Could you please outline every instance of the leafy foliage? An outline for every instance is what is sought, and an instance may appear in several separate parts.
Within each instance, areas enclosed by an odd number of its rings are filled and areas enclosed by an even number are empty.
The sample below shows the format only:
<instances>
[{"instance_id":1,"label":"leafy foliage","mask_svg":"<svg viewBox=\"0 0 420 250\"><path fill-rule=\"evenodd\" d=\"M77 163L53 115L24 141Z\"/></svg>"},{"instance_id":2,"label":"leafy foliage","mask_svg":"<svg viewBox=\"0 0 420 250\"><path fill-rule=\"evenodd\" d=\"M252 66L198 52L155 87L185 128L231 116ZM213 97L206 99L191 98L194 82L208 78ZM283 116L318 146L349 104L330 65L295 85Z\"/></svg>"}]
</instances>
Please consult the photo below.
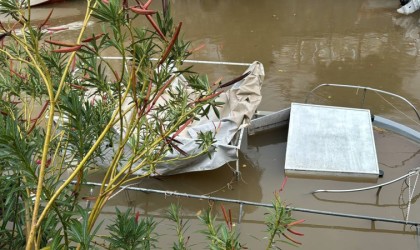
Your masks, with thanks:
<instances>
[{"instance_id":1,"label":"leafy foliage","mask_svg":"<svg viewBox=\"0 0 420 250\"><path fill-rule=\"evenodd\" d=\"M185 239L185 233L188 228L187 225L188 221L184 221L180 213L181 207L177 205L173 204L172 203L167 211L167 215L169 220L175 223L174 229L177 235L178 241L174 243L172 249L175 250L185 250L189 249L187 247L188 239Z\"/></svg>"},{"instance_id":2,"label":"leafy foliage","mask_svg":"<svg viewBox=\"0 0 420 250\"><path fill-rule=\"evenodd\" d=\"M91 232L89 231L88 222L88 213L86 210L79 206L77 206L77 208L78 214L82 217L75 219L77 218L72 218L69 223L68 232L69 238L72 242L77 243L79 244L80 248L81 249L85 250L92 249L92 245L91 243L95 236L97 231L99 230L102 223L99 224L96 228L96 229Z\"/></svg>"},{"instance_id":3,"label":"leafy foliage","mask_svg":"<svg viewBox=\"0 0 420 250\"><path fill-rule=\"evenodd\" d=\"M150 249L155 247L156 238L154 237L153 232L156 226L156 222L151 218L143 218L133 217L132 213L130 208L126 212L122 212L116 207L116 218L113 224L107 227L111 235L105 239L110 242L109 249L122 249L126 250L143 249Z\"/></svg>"},{"instance_id":4,"label":"leafy foliage","mask_svg":"<svg viewBox=\"0 0 420 250\"><path fill-rule=\"evenodd\" d=\"M294 225L301 224L304 220L297 221L291 217L291 210L286 207L281 200L278 193L275 193L275 198L272 204L274 209L271 209L266 217L265 223L267 227L267 231L269 235L269 241L267 247L269 249L275 247L276 239L280 239L281 242L293 245L297 245L301 243L286 234L286 231L299 236L303 236L303 234L297 232L291 229ZM284 237L287 240L283 240Z\"/></svg>"},{"instance_id":5,"label":"leafy foliage","mask_svg":"<svg viewBox=\"0 0 420 250\"><path fill-rule=\"evenodd\" d=\"M146 16L133 12L132 8L151 12L146 5L128 6L126 1L118 0L101 1L88 0L85 19L77 39L61 41L53 34L47 36L45 25L50 22L51 12L42 23L32 23L30 10L23 12L26 2L7 0L0 2L0 13L11 17L12 23L0 24L0 90L2 94L0 102L0 155L1 181L0 188L6 195L0 202L0 211L5 219L0 220L1 239L5 247L30 248L52 247L59 248L76 245L80 248L89 248L94 241L96 220L110 196L120 185L154 173L154 167L167 161L163 156L170 151L179 151L179 159L196 157L210 150L214 135L208 134L200 139L201 151L194 155L185 155L170 136L177 132L185 122L200 118L212 104L212 91L205 77L199 77L181 62L191 54L188 50L190 43L182 41L179 34L182 24L175 24L166 5L164 13ZM90 211L80 208L78 200L82 185L88 178L89 170L99 164L105 165L105 174L102 186ZM108 228L118 237L128 238L139 233L150 234L139 229L155 226L153 221L143 221L138 224L126 224ZM86 28L91 17L105 24L101 34L87 34ZM191 79L204 79L190 85L171 83L182 75ZM105 58L107 51L115 51L121 58L120 63ZM141 243L141 247L152 246L153 240ZM127 214L118 213L119 220L127 219ZM144 175L132 176L138 170L143 170ZM134 232L119 226L133 226ZM194 100L211 96L199 102ZM151 57L158 57L158 61L152 61ZM121 234L124 229L127 235Z\"/></svg>"},{"instance_id":6,"label":"leafy foliage","mask_svg":"<svg viewBox=\"0 0 420 250\"><path fill-rule=\"evenodd\" d=\"M211 209L208 209L203 212L204 213L198 217L200 221L207 226L207 230L203 230L202 233L204 233L210 241L209 248L213 250L232 249L242 249L242 246L239 241L239 235L232 226L231 221L225 220L226 224L221 224L217 226L215 224L215 217L211 213Z\"/></svg>"},{"instance_id":7,"label":"leafy foliage","mask_svg":"<svg viewBox=\"0 0 420 250\"><path fill-rule=\"evenodd\" d=\"M190 159L211 152L214 142L214 135L209 132L200 133L196 144L201 148L192 156L184 153L174 138L188 123L206 116L220 104L214 100L221 92L217 92L205 76L200 76L182 63L192 53L188 51L190 43L182 40L180 34L182 23L175 24L165 0L163 12L148 10L149 2L130 7L126 0L87 0L86 14L79 35L62 42L55 34L47 34L45 25L50 22L51 13L40 23L32 23L30 8L23 10L28 1L0 0L0 13L9 16L12 22L0 24L0 192L5 195L0 198L0 249L89 249L97 247L98 217L113 193L122 185L155 174L155 166L169 162L164 156L169 152L177 152L177 160ZM130 210L123 213L117 210L117 217L113 224L107 227L109 234L106 238L111 249L149 249L154 247L156 239L153 233L156 223L151 219L136 220L132 218ZM213 228L214 220L209 211L202 219L209 227L208 235L213 249L241 247L235 231L224 226ZM90 197L94 202L92 207L81 208L79 195L89 176L89 171L101 164L105 173L99 190ZM179 241L174 245L174 249L186 249L186 241L183 235L187 226L179 216L179 210L173 207L170 214L171 220L175 222ZM102 34L89 34L86 28L92 17L104 24ZM118 63L106 57L110 50L122 59ZM132 174L140 171L142 175L136 176Z\"/></svg>"}]
</instances>

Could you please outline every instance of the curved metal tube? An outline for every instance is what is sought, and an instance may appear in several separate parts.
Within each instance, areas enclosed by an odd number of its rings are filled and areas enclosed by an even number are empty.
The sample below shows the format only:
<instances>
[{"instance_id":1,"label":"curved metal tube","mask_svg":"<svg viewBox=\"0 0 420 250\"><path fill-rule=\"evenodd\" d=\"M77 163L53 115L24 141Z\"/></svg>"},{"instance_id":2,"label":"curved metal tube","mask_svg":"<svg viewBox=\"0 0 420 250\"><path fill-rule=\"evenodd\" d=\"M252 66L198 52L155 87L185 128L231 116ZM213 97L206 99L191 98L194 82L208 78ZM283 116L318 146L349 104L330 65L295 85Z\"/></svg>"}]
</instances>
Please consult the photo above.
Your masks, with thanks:
<instances>
[{"instance_id":1,"label":"curved metal tube","mask_svg":"<svg viewBox=\"0 0 420 250\"><path fill-rule=\"evenodd\" d=\"M380 184L363 188L352 189L344 190L316 190L311 193L319 193L323 192L330 193L343 193L354 192L370 190L383 187L384 186L394 183L398 181L409 177L412 175L417 174L420 170L420 168L416 168L418 169L413 170L406 174L402 176L387 182Z\"/></svg>"},{"instance_id":2,"label":"curved metal tube","mask_svg":"<svg viewBox=\"0 0 420 250\"><path fill-rule=\"evenodd\" d=\"M419 112L414 105L405 98L399 95L386 91L368 87L353 85L334 84L324 83L326 84L321 84L316 87L310 91L307 95L305 99L305 103L307 103L309 97L313 92L322 87L328 86L335 87L353 88L356 89L369 90L380 93L389 95L400 99L407 103L413 110L416 114L419 121L420 121L420 116Z\"/></svg>"}]
</instances>

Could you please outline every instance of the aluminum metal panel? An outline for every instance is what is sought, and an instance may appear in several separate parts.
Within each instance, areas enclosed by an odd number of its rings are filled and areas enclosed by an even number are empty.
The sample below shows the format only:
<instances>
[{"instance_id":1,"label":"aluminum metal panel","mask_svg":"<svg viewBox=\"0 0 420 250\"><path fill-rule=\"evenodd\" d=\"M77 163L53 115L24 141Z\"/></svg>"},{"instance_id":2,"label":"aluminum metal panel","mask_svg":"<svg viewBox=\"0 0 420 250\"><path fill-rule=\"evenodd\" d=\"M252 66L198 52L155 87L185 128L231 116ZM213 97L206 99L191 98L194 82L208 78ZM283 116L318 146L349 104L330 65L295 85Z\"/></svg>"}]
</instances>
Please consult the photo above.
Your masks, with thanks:
<instances>
[{"instance_id":1,"label":"aluminum metal panel","mask_svg":"<svg viewBox=\"0 0 420 250\"><path fill-rule=\"evenodd\" d=\"M354 175L366 177L378 177L379 171L370 113L369 110L306 104L292 103L289 127L285 167L286 173L295 173L307 175L321 175L325 174L330 175Z\"/></svg>"}]
</instances>

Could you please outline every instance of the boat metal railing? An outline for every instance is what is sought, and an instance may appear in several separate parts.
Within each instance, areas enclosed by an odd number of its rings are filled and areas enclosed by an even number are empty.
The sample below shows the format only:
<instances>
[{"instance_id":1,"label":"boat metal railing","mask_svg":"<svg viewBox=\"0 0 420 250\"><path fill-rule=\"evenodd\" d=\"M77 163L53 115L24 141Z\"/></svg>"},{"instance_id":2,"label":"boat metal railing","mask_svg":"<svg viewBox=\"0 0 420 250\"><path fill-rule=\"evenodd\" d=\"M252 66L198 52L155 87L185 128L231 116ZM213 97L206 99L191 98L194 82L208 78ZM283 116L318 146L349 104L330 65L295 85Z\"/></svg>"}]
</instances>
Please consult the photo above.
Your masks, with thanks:
<instances>
[{"instance_id":1,"label":"boat metal railing","mask_svg":"<svg viewBox=\"0 0 420 250\"><path fill-rule=\"evenodd\" d=\"M361 108L364 108L364 106L366 98L366 94L368 90L377 93L385 94L391 96L398 98L408 104L415 113L417 117L417 118L420 122L420 114L416 107L409 101L405 98L401 96L394 93L374 88L368 87L363 86L353 85L335 84L325 83L319 85L310 91L307 95L305 99L305 103L307 103L309 98L314 92L323 87L336 87L347 88L351 88L359 90L363 90L363 97L361 101Z\"/></svg>"},{"instance_id":2,"label":"boat metal railing","mask_svg":"<svg viewBox=\"0 0 420 250\"><path fill-rule=\"evenodd\" d=\"M392 184L398 181L403 180L407 183L408 189L408 200L406 217L406 221L408 221L409 215L414 193L415 190L419 179L420 171L420 167L411 170L406 174L402 176L384 183L368 187L351 189L335 190L317 190L313 191L313 194L318 193L346 193L355 192L366 191L374 189L378 189L376 194L378 197L380 190L381 192L382 187ZM415 180L412 186L411 181L411 176L416 176Z\"/></svg>"},{"instance_id":3,"label":"boat metal railing","mask_svg":"<svg viewBox=\"0 0 420 250\"><path fill-rule=\"evenodd\" d=\"M321 189L313 191L312 193L348 193L353 192L366 191L374 189L378 189L378 194L382 187L392 184L401 180L404 180L414 175L418 175L420 171L420 167L415 169L410 170L407 174L404 175L384 183L367 187L351 189L327 190Z\"/></svg>"},{"instance_id":4,"label":"boat metal railing","mask_svg":"<svg viewBox=\"0 0 420 250\"><path fill-rule=\"evenodd\" d=\"M350 88L359 90L363 90L363 96L361 102L361 108L364 108L366 97L367 91L372 91L374 92L383 98L380 94L385 94L389 96L395 97L401 100L407 104L413 110L417 117L418 121L420 121L420 116L419 112L415 106L409 101L405 98L397 94L382 90L369 87L360 86L354 85L332 84L325 83L319 85L310 91L306 96L305 103L307 103L309 98L314 92L323 87L333 87ZM398 181L403 180L408 180L408 183L410 183L410 176L417 176L412 191L409 186L409 198L408 209L406 219L408 222L408 217L411 205L411 201L417 182L419 174L420 168L416 168L409 171L407 174L390 181L381 184L368 187L351 189L343 190L316 190L312 193L343 193L364 191L374 189L378 189L377 196L381 190L383 186L389 185ZM420 138L419 136L419 132L410 129L399 125L391 124L388 120L381 118L377 118L381 120L379 123L382 123L389 126L393 131L403 135L412 140L419 142ZM417 121L411 120L418 125L420 125ZM383 100L387 101L386 99ZM376 122L376 116L375 119Z\"/></svg>"},{"instance_id":5,"label":"boat metal railing","mask_svg":"<svg viewBox=\"0 0 420 250\"><path fill-rule=\"evenodd\" d=\"M251 206L271 208L273 207L273 204L256 202L241 200L210 196L204 195L200 195L170 191L161 190L135 187L127 185L119 187L121 189L117 193L124 190L139 191L145 193L151 193L163 195L166 197L170 197L170 196L212 201L230 203L239 205L239 214L238 223L241 223L243 212L243 205ZM332 212L333 211L327 211L302 208L287 206L287 209L298 212L307 213L330 216L338 217L355 219L366 220L373 222L384 222L396 224L401 224L415 226L419 233L420 222L379 217L362 215ZM85 185L92 186L101 186L101 183L91 182L86 182ZM72 183L76 183L74 180Z\"/></svg>"},{"instance_id":6,"label":"boat metal railing","mask_svg":"<svg viewBox=\"0 0 420 250\"><path fill-rule=\"evenodd\" d=\"M252 64L250 63L245 63L231 62L215 61L197 60L184 60L182 61L186 63L201 64L222 65L235 66L249 66ZM110 60L122 60L124 59L123 57L113 56L103 56L99 58ZM152 58L149 60L156 61L161 60L158 58ZM131 57L126 57L125 59L127 60L131 60L133 58Z\"/></svg>"}]
</instances>

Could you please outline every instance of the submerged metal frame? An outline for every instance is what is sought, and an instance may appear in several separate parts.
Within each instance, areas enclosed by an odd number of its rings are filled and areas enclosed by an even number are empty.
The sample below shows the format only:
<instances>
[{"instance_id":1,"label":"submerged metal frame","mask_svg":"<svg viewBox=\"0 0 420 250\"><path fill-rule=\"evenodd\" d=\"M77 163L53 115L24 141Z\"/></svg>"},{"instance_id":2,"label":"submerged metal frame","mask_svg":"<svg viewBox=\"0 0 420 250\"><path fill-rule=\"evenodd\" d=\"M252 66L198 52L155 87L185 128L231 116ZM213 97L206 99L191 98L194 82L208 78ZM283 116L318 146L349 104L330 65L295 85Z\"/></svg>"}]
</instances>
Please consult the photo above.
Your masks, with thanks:
<instances>
[{"instance_id":1,"label":"submerged metal frame","mask_svg":"<svg viewBox=\"0 0 420 250\"><path fill-rule=\"evenodd\" d=\"M260 111L256 113L255 118L251 122L247 129L248 131L248 135L253 135L257 133L269 130L288 125L290 116L290 107L274 112L268 112ZM373 115L373 124L379 127L386 129L403 136L417 143L420 143L420 132L400 123L393 121L377 115ZM325 83L317 86L308 93L305 99L305 103L307 103L310 96L317 90L323 87L338 87L358 89L363 89L364 93L361 106L363 108L366 96L368 90L399 98L409 105L416 115L420 122L420 114L416 107L409 101L405 98L399 95L386 91L373 88L354 85L332 84Z\"/></svg>"},{"instance_id":2,"label":"submerged metal frame","mask_svg":"<svg viewBox=\"0 0 420 250\"><path fill-rule=\"evenodd\" d=\"M256 118L253 120L248 128L248 135L253 135L263 131L267 131L284 126L288 126L290 117L290 107L276 112L268 112L256 113ZM420 143L420 132L402 124L393 121L379 116L373 116L372 119L373 124L391 131L417 143ZM361 219L375 221L379 221L411 225L416 226L416 231L417 235L420 235L420 223L416 222L415 223L408 221L383 218L378 218L369 216L346 214L324 211L296 208L290 208L290 210L319 214L343 217ZM416 114L418 119L420 120L420 116L418 111L412 103L405 98L390 92L367 87L350 85L330 84L321 84L312 90L307 96L304 103L308 103L308 98L313 92L322 87L327 86L353 88L360 89L364 89L364 93L362 101L362 108L364 104L366 96L366 91L369 90L385 94L396 97L404 101L413 109ZM405 178L412 175L412 172L397 179L374 187L379 189L383 186ZM313 193L320 192L331 192L331 190L318 190ZM337 192L342 192L342 190L337 190ZM355 189L354 191L359 191L359 189Z\"/></svg>"},{"instance_id":3,"label":"submerged metal frame","mask_svg":"<svg viewBox=\"0 0 420 250\"><path fill-rule=\"evenodd\" d=\"M170 196L188 198L204 200L213 201L225 202L230 203L239 204L239 215L238 222L241 223L244 205L261 207L272 208L274 207L273 204L256 202L241 200L231 199L219 197L215 197L203 195L198 195L186 193L181 193L173 191L169 191L136 187L127 185L118 187L122 190L140 191L146 193L151 193L160 194L165 196ZM386 222L390 223L416 226L418 233L420 226L420 222L409 221L378 217L352 214L331 212L332 211L317 210L287 206L286 207L287 210L322 215L356 219L367 220L373 222ZM102 183L90 182L86 182L85 185L94 186L102 186ZM72 183L73 184L77 183L74 180Z\"/></svg>"},{"instance_id":4,"label":"submerged metal frame","mask_svg":"<svg viewBox=\"0 0 420 250\"><path fill-rule=\"evenodd\" d=\"M252 64L250 63L245 63L231 62L213 61L195 60L189 60L187 59L182 61L186 63L203 64L221 65L238 66L249 66ZM101 59L116 60L121 60L125 59L123 57L113 56L102 56ZM155 61L161 60L158 58L150 58L150 60ZM126 60L130 60L133 58L131 57L125 57Z\"/></svg>"},{"instance_id":5,"label":"submerged metal frame","mask_svg":"<svg viewBox=\"0 0 420 250\"><path fill-rule=\"evenodd\" d=\"M346 88L361 89L365 92L363 92L363 97L361 105L361 108L363 108L366 97L366 93L368 89L369 90L375 92L389 95L400 99L407 103L413 110L415 113L419 121L420 121L420 116L419 112L413 104L405 98L401 96L394 93L374 88L355 85L351 85L337 84L324 83L319 85L310 91L307 95L305 99L305 103L309 102L308 101L309 96L311 95L317 90L323 87L329 86L332 87L339 87Z\"/></svg>"},{"instance_id":6,"label":"submerged metal frame","mask_svg":"<svg viewBox=\"0 0 420 250\"><path fill-rule=\"evenodd\" d=\"M290 115L290 107L278 112L262 112L265 114L254 120L251 120L249 127L245 130L243 125L238 131L239 135L235 146L238 152L242 143L244 133L252 134L286 125L288 124ZM128 186L120 186L121 191L125 190L140 191L146 193L153 193L162 195L197 199L204 200L215 201L239 204L240 208L239 224L241 222L244 205L272 208L273 204L231 199L226 198L175 192L176 191L168 191ZM370 216L342 213L338 213L330 211L317 210L287 206L286 208L292 211L322 215L349 218L365 220L373 222L377 221L390 223L416 226L416 232L420 236L420 222L409 221ZM373 88L354 85L330 84L326 83L317 86L308 93L305 99L305 103L307 103L309 96L318 89L325 86L340 87L359 89L363 89L364 91L361 107L364 105L367 90L385 94L399 98L408 104L414 111L420 122L420 114L413 104L403 97L393 93ZM397 123L381 118L380 123L388 126L387 128L399 133L403 132L410 135L410 139L420 142L420 133L416 131ZM212 61L184 60L188 63L206 64L240 66L249 66L249 63L219 62ZM239 161L237 159L235 175L239 178L240 173L239 168ZM90 182L86 182L85 185L94 186L101 186L101 183ZM102 59L119 60L124 59L121 57L102 57ZM267 124L267 118L273 115L276 116L271 118ZM397 131L392 129L398 124ZM260 112L257 111L256 116L258 117ZM151 60L159 60L154 58ZM72 184L76 183L74 180ZM130 58L125 58L129 60ZM408 128L408 133L406 129Z\"/></svg>"}]
</instances>

